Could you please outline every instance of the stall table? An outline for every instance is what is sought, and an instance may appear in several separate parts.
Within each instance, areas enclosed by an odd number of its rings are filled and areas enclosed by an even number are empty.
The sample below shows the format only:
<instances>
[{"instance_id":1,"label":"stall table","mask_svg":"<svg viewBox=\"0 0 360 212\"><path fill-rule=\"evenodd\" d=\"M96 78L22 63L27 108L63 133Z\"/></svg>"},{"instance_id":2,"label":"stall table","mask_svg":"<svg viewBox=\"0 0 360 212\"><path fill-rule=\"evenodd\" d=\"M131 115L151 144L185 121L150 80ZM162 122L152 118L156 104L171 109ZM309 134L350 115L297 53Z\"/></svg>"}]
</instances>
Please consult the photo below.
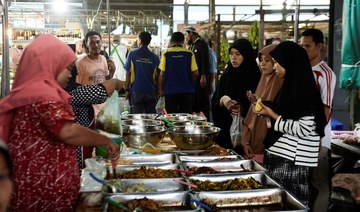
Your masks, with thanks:
<instances>
[{"instance_id":1,"label":"stall table","mask_svg":"<svg viewBox=\"0 0 360 212\"><path fill-rule=\"evenodd\" d=\"M352 145L344 143L342 140L338 139L332 139L331 144L332 153L339 155L342 157L338 162L334 164L332 168L333 170L333 174L339 173L344 166L349 165L353 165L357 162L356 161L360 160L360 145Z\"/></svg>"}]
</instances>

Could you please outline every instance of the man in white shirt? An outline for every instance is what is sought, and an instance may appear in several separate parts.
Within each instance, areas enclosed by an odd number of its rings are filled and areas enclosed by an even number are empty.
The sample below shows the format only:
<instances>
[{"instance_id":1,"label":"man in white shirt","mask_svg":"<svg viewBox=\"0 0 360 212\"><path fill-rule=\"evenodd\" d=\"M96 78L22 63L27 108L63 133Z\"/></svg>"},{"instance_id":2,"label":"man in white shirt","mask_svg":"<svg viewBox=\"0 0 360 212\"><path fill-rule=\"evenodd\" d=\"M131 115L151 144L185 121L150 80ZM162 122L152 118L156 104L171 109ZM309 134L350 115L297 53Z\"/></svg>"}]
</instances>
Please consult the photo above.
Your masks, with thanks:
<instances>
[{"instance_id":1,"label":"man in white shirt","mask_svg":"<svg viewBox=\"0 0 360 212\"><path fill-rule=\"evenodd\" d=\"M322 138L318 162L318 166L312 169L310 177L310 180L312 188L312 198L311 196L312 203L310 206L311 211L322 212L322 211L327 212L330 194L331 182L330 156L331 152L331 112L335 86L336 82L336 76L329 66L321 59L321 51L323 47L323 33L317 29L307 29L302 34L300 44L307 52L311 64L315 79L323 101L325 112L328 122L325 128L325 136Z\"/></svg>"},{"instance_id":2,"label":"man in white shirt","mask_svg":"<svg viewBox=\"0 0 360 212\"><path fill-rule=\"evenodd\" d=\"M115 64L116 70L113 78L115 78L125 82L126 78L126 71L123 67L125 63L128 50L126 46L123 44L121 44L121 39L120 35L113 35L112 41L111 48L110 47L111 52L109 52L109 48L106 49L106 53L107 51L110 57L111 57Z\"/></svg>"}]
</instances>

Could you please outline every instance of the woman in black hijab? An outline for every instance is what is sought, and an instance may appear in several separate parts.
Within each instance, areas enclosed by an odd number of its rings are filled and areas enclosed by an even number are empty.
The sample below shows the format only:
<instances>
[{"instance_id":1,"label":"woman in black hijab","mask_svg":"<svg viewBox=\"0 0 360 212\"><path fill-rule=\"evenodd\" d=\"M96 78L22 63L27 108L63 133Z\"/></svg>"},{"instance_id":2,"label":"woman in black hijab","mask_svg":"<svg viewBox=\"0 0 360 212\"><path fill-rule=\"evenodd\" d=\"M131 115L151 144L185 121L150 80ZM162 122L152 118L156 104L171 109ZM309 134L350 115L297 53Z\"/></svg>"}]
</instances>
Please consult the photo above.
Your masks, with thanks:
<instances>
[{"instance_id":1,"label":"woman in black hijab","mask_svg":"<svg viewBox=\"0 0 360 212\"><path fill-rule=\"evenodd\" d=\"M309 173L310 167L316 167L317 163L320 140L324 135L324 128L326 124L325 112L318 88L317 88L308 57L306 51L296 43L290 41L286 41L277 45L274 50L270 52L275 62L274 66L278 76L284 78L283 86L274 100L273 104L266 106L262 103L263 109L259 112L253 111L259 115L272 117L272 127L268 132L264 142L266 150L264 162L264 166L269 170L269 175L284 186L287 190L298 198L305 204L309 204Z\"/></svg>"},{"instance_id":2,"label":"woman in black hijab","mask_svg":"<svg viewBox=\"0 0 360 212\"><path fill-rule=\"evenodd\" d=\"M229 48L230 60L224 72L221 76L217 90L212 100L212 110L214 118L214 122L215 126L220 127L221 131L216 139L217 144L225 148L233 149L231 142L230 133L230 129L232 121L232 115L236 115L240 113L242 117L245 117L250 106L250 102L247 97L246 93L248 90L255 91L261 75L260 71L255 59L255 54L251 44L248 40L242 38L235 41Z\"/></svg>"}]
</instances>

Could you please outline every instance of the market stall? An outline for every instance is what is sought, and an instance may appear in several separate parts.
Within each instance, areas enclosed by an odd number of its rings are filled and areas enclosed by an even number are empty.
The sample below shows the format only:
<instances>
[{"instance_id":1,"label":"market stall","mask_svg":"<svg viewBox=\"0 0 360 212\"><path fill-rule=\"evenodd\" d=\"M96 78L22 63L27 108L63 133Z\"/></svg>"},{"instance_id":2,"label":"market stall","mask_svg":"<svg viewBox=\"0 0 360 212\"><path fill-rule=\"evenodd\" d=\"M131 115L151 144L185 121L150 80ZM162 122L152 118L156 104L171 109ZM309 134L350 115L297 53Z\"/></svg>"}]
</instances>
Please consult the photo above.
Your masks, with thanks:
<instances>
[{"instance_id":1,"label":"market stall","mask_svg":"<svg viewBox=\"0 0 360 212\"><path fill-rule=\"evenodd\" d=\"M213 140L218 132L216 128L202 118L191 114L171 114L165 117L154 114L134 115L123 116L123 127L124 133L123 140L126 145L114 171L106 161L90 159L86 162L90 165L82 171L82 199L77 211L136 211L140 208L144 211L205 211L242 210L280 210L285 211L289 210L306 211L307 207L301 203L278 183L267 175L267 170L253 160L246 160L232 150L226 149L214 144ZM143 129L147 127L143 124L157 125L166 129L165 133L159 132L160 137L158 141L151 140L148 136L140 136L141 130L127 135L126 129ZM200 146L191 149L189 145L183 145L191 142ZM143 116L151 117L150 121L144 121ZM100 178L97 183L90 174ZM166 120L166 122L157 122L153 119ZM175 127L167 127L170 122ZM136 125L125 125L131 123L136 123ZM178 132L177 136L171 135ZM128 121L131 116L132 122Z\"/></svg>"}]
</instances>

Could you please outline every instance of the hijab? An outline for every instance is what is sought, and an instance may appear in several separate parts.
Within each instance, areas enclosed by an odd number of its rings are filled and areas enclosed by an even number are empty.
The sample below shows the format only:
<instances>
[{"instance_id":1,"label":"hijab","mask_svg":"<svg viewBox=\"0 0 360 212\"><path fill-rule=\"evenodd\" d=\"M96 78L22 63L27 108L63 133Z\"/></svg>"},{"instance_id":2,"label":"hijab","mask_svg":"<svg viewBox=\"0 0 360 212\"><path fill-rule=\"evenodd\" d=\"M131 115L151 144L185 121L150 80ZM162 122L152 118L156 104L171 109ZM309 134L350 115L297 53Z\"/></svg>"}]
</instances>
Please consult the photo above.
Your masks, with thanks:
<instances>
[{"instance_id":1,"label":"hijab","mask_svg":"<svg viewBox=\"0 0 360 212\"><path fill-rule=\"evenodd\" d=\"M249 128L243 130L243 141L246 142L251 141L251 146L254 153L261 153L264 151L263 142L267 131L266 120L262 117L257 116L257 114L253 113L252 110L253 104L251 104L249 111L244 120L244 124ZM274 69L270 74L266 74L262 73L262 74L255 92L256 95L260 97L265 101L273 101L275 97L278 93L283 83L283 79L276 76ZM275 48L276 44L272 44L267 46L260 50L258 56L259 60L261 59L261 55L265 55L271 59L269 52Z\"/></svg>"},{"instance_id":2,"label":"hijab","mask_svg":"<svg viewBox=\"0 0 360 212\"><path fill-rule=\"evenodd\" d=\"M20 60L13 83L11 92L5 98L0 101L0 137L6 142L9 136L12 120L16 109L34 103L42 101L52 101L63 102L66 110L73 114L71 106L69 103L71 96L60 86L56 80L56 77L67 67L76 60L76 55L69 46L54 36L49 34L40 35L26 47Z\"/></svg>"},{"instance_id":3,"label":"hijab","mask_svg":"<svg viewBox=\"0 0 360 212\"><path fill-rule=\"evenodd\" d=\"M326 120L323 103L321 99L320 92L317 87L308 56L306 52L302 47L295 43L290 41L286 41L277 45L269 54L286 70L283 85L274 101L275 104L278 109L277 113L281 115L286 119L294 119L296 120L305 115L315 115L316 131L322 138L324 135L324 128L326 124Z\"/></svg>"},{"instance_id":4,"label":"hijab","mask_svg":"<svg viewBox=\"0 0 360 212\"><path fill-rule=\"evenodd\" d=\"M260 71L255 59L255 54L251 44L247 39L242 38L237 40L230 46L229 51L234 48L242 55L243 61L240 66L236 68L229 62L227 67L223 74L222 78L224 77L223 84L220 86L223 86L223 91L220 97L226 95L240 103L240 105L244 108L243 115L244 117L249 109L250 103L246 95L247 90L255 91L257 85L261 75Z\"/></svg>"}]
</instances>

